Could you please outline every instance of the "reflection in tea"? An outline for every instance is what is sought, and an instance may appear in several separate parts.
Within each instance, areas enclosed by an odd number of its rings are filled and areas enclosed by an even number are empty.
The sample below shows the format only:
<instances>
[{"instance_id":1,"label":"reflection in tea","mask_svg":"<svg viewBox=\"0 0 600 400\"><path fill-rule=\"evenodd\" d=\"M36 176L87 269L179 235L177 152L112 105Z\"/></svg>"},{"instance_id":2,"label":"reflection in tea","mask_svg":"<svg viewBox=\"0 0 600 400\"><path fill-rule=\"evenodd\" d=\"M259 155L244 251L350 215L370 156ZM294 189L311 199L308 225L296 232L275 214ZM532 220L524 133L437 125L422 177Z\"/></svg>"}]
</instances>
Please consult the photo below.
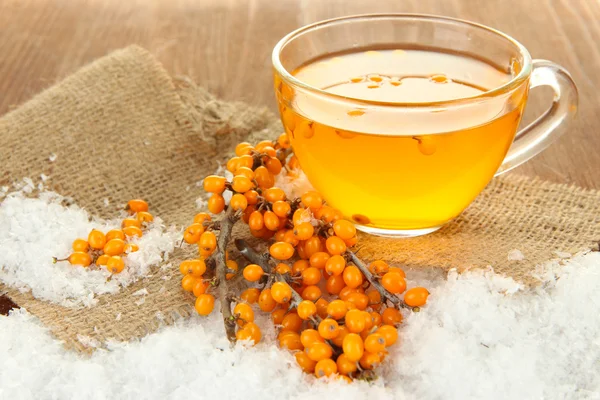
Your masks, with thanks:
<instances>
[{"instance_id":1,"label":"reflection in tea","mask_svg":"<svg viewBox=\"0 0 600 400\"><path fill-rule=\"evenodd\" d=\"M288 86L279 82L278 95L282 119L302 168L315 188L327 196L327 201L360 224L395 230L406 230L438 227L455 217L473 200L494 175L512 143L526 99L525 91L514 94L505 106L483 110L481 115L453 114L446 119L441 112L435 126L420 126L417 115L409 121L375 116L369 120L369 107L348 107L343 120L324 103L309 104L310 100L294 94ZM511 71L504 71L477 59L463 55L416 49L360 51L321 58L298 68L293 75L304 83L344 97L378 102L421 103L446 101L475 96L503 85L512 79Z\"/></svg>"}]
</instances>

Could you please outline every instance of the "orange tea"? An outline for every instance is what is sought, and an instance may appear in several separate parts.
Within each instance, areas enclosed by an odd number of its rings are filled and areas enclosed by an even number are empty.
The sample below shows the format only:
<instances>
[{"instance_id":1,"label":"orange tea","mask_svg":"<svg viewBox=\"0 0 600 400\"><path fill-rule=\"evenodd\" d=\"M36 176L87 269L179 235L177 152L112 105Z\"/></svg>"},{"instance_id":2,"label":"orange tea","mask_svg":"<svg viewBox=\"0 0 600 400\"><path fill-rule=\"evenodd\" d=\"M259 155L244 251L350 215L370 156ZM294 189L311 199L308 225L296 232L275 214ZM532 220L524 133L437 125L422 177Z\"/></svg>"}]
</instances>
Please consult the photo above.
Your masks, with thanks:
<instances>
[{"instance_id":1,"label":"orange tea","mask_svg":"<svg viewBox=\"0 0 600 400\"><path fill-rule=\"evenodd\" d=\"M419 48L389 49L381 48L333 54L310 61L291 72L293 76L303 83L335 95L335 99L322 99L291 88L275 76L282 120L300 164L313 186L326 196L326 200L368 231L370 227L377 227L376 234L391 231L433 230L457 216L480 193L497 171L513 141L526 99L526 85L501 101L490 101L476 108L445 110L444 103L480 95L510 81L518 71L505 70L471 56ZM411 112L404 112L393 105L397 105Z\"/></svg>"}]
</instances>

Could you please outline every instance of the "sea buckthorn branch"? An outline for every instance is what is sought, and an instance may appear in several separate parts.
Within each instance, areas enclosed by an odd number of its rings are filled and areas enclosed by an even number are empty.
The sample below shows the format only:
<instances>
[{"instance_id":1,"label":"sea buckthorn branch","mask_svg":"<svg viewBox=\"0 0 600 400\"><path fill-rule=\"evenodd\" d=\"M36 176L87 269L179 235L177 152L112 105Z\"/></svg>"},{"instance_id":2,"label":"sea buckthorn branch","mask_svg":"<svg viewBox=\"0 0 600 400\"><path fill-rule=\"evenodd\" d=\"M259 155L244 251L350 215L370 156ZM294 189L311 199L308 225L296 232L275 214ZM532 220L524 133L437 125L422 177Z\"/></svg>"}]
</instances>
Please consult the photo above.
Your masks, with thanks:
<instances>
[{"instance_id":1,"label":"sea buckthorn branch","mask_svg":"<svg viewBox=\"0 0 600 400\"><path fill-rule=\"evenodd\" d=\"M216 263L216 275L218 282L218 294L221 305L221 312L223 317L226 334L229 341L233 343L236 341L235 326L236 318L232 315L231 306L233 294L229 292L229 285L226 277L228 272L226 256L227 246L230 239L232 230L236 222L240 220L241 214L231 207L227 209L224 217L220 222L220 231L217 243L217 253L214 258Z\"/></svg>"}]
</instances>

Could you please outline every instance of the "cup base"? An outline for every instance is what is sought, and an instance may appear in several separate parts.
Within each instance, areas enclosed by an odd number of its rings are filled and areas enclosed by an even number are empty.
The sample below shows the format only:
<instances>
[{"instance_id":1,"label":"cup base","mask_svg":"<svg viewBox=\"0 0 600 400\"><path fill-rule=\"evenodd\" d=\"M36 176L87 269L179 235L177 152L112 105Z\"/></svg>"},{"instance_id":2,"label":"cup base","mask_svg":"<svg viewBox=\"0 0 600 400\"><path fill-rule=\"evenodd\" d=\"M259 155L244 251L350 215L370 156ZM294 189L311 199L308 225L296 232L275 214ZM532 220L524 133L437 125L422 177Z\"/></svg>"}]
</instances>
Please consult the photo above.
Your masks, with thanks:
<instances>
[{"instance_id":1,"label":"cup base","mask_svg":"<svg viewBox=\"0 0 600 400\"><path fill-rule=\"evenodd\" d=\"M420 236L428 234L437 231L441 226L420 229L416 229L398 230L377 228L358 224L355 224L356 228L361 231L369 234L382 237L397 238L407 238Z\"/></svg>"}]
</instances>

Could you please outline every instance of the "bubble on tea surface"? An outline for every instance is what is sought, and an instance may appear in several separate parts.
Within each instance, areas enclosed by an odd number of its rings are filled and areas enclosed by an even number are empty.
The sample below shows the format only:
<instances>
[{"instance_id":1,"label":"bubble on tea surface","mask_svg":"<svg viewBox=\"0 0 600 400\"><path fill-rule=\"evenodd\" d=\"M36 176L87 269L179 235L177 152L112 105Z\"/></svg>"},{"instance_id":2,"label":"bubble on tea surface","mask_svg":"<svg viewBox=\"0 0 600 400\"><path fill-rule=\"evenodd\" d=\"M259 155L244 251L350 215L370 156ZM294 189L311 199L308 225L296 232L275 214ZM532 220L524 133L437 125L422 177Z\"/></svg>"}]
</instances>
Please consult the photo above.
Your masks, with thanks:
<instances>
[{"instance_id":1,"label":"bubble on tea surface","mask_svg":"<svg viewBox=\"0 0 600 400\"><path fill-rule=\"evenodd\" d=\"M381 86L377 85L368 85L367 88L372 89L378 88Z\"/></svg>"},{"instance_id":2,"label":"bubble on tea surface","mask_svg":"<svg viewBox=\"0 0 600 400\"><path fill-rule=\"evenodd\" d=\"M412 137L417 141L417 147L420 153L421 153L428 156L434 154L436 151L436 145L435 141L436 140L431 137L427 136L420 136L416 137Z\"/></svg>"},{"instance_id":3,"label":"bubble on tea surface","mask_svg":"<svg viewBox=\"0 0 600 400\"><path fill-rule=\"evenodd\" d=\"M354 77L350 79L350 82L354 83L358 83L363 81L364 79L364 77Z\"/></svg>"},{"instance_id":4,"label":"bubble on tea surface","mask_svg":"<svg viewBox=\"0 0 600 400\"><path fill-rule=\"evenodd\" d=\"M351 139L357 136L355 133L352 133L347 131L339 130L335 130L336 135L343 139Z\"/></svg>"},{"instance_id":5,"label":"bubble on tea surface","mask_svg":"<svg viewBox=\"0 0 600 400\"><path fill-rule=\"evenodd\" d=\"M450 80L446 75L442 74L435 74L430 77L430 80L436 83L443 83L441 84L449 83L450 81Z\"/></svg>"},{"instance_id":6,"label":"bubble on tea surface","mask_svg":"<svg viewBox=\"0 0 600 400\"><path fill-rule=\"evenodd\" d=\"M314 136L314 130L311 122L306 121L302 121L296 128L294 131L294 134L308 139Z\"/></svg>"},{"instance_id":7,"label":"bubble on tea surface","mask_svg":"<svg viewBox=\"0 0 600 400\"><path fill-rule=\"evenodd\" d=\"M356 222L363 225L368 224L371 222L369 218L366 216L359 214L354 214L353 216L352 214L352 219Z\"/></svg>"},{"instance_id":8,"label":"bubble on tea surface","mask_svg":"<svg viewBox=\"0 0 600 400\"><path fill-rule=\"evenodd\" d=\"M373 82L382 82L383 80L383 78L381 76L377 75L372 75L371 77L370 75L368 79Z\"/></svg>"},{"instance_id":9,"label":"bubble on tea surface","mask_svg":"<svg viewBox=\"0 0 600 400\"><path fill-rule=\"evenodd\" d=\"M377 51L371 50L370 51L366 51L365 54L365 55L373 57L376 56L374 57L378 56L381 56L381 53Z\"/></svg>"},{"instance_id":10,"label":"bubble on tea surface","mask_svg":"<svg viewBox=\"0 0 600 400\"><path fill-rule=\"evenodd\" d=\"M365 111L356 109L357 110L351 110L347 111L347 115L352 117L356 117L361 116L365 114Z\"/></svg>"},{"instance_id":11,"label":"bubble on tea surface","mask_svg":"<svg viewBox=\"0 0 600 400\"><path fill-rule=\"evenodd\" d=\"M399 80L393 79L389 82L392 86L396 86L396 87L401 85L403 83Z\"/></svg>"}]
</instances>

